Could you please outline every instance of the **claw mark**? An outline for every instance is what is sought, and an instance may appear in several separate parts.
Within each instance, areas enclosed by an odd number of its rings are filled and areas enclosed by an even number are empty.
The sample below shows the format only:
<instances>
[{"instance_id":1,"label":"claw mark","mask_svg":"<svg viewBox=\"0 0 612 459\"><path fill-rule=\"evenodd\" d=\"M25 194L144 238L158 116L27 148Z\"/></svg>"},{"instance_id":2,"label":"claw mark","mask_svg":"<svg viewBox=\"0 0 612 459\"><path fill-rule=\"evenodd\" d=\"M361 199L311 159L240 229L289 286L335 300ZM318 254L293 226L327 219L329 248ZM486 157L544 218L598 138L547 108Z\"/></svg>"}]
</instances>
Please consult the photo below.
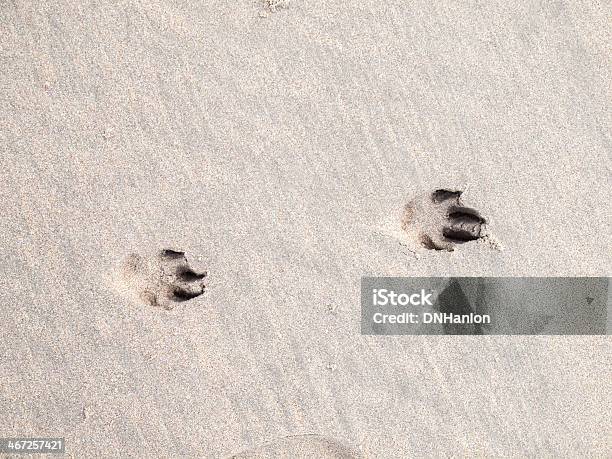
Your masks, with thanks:
<instances>
[{"instance_id":1,"label":"claw mark","mask_svg":"<svg viewBox=\"0 0 612 459\"><path fill-rule=\"evenodd\" d=\"M432 193L432 201L437 204L447 200L452 199L456 200L461 196L462 192L460 191L454 191L442 189L438 189Z\"/></svg>"},{"instance_id":2,"label":"claw mark","mask_svg":"<svg viewBox=\"0 0 612 459\"><path fill-rule=\"evenodd\" d=\"M443 228L443 236L450 240L457 242L465 242L477 239L481 237L482 224L484 224L486 220L479 216L477 212L467 208L462 209L449 213L448 218L450 225Z\"/></svg>"},{"instance_id":3,"label":"claw mark","mask_svg":"<svg viewBox=\"0 0 612 459\"><path fill-rule=\"evenodd\" d=\"M189 291L180 287L175 287L172 292L171 298L173 301L180 302L189 300L194 298L202 294L204 290L195 292Z\"/></svg>"},{"instance_id":4,"label":"claw mark","mask_svg":"<svg viewBox=\"0 0 612 459\"><path fill-rule=\"evenodd\" d=\"M181 259L185 258L185 256L184 252L176 251L175 251L171 249L165 249L160 252L160 258L165 259Z\"/></svg>"},{"instance_id":5,"label":"claw mark","mask_svg":"<svg viewBox=\"0 0 612 459\"><path fill-rule=\"evenodd\" d=\"M197 273L192 270L189 268L185 269L183 269L177 272L177 276L182 280L185 281L190 282L203 279L207 276L206 272L201 273Z\"/></svg>"}]
</instances>

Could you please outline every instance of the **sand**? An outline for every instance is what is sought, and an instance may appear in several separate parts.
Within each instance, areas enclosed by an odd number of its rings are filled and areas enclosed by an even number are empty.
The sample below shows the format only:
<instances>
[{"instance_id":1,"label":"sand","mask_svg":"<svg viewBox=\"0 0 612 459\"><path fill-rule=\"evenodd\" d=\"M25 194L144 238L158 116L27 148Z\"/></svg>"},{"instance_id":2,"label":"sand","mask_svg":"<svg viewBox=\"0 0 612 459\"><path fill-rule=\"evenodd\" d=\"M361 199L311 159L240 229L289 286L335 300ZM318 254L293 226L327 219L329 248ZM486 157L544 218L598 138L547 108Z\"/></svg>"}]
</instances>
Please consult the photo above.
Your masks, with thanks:
<instances>
[{"instance_id":1,"label":"sand","mask_svg":"<svg viewBox=\"0 0 612 459\"><path fill-rule=\"evenodd\" d=\"M275 447L278 455L324 456L351 450L366 457L517 456L611 456L611 345L608 337L367 337L359 334L361 276L495 275L514 276L610 276L611 12L608 2L301 1L262 3L255 1L18 1L0 1L0 196L3 202L0 221L0 436L62 436L71 457L223 457ZM452 252L429 250L402 239L401 216L408 201L438 188L462 189L466 200L486 216L494 244L473 241ZM150 253L167 248L184 251L194 271L208 271L206 292L167 311L134 301L116 286L117 273L129 255Z\"/></svg>"}]
</instances>

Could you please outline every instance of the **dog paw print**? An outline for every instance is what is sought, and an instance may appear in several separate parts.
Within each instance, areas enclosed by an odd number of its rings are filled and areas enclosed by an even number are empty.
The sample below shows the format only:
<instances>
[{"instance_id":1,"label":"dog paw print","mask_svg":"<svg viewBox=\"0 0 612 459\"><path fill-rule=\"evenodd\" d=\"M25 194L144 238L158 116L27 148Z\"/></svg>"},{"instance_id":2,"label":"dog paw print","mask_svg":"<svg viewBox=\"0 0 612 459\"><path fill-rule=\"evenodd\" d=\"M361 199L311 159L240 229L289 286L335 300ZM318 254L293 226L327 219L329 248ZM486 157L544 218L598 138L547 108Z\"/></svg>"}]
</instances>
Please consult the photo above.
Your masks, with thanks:
<instances>
[{"instance_id":1,"label":"dog paw print","mask_svg":"<svg viewBox=\"0 0 612 459\"><path fill-rule=\"evenodd\" d=\"M196 272L190 266L183 252L166 249L152 256L141 256L137 254L130 254L123 263L122 275L125 286L141 301L148 305L170 310L178 303L193 299L201 295L205 290L204 280L207 275L207 272Z\"/></svg>"},{"instance_id":2,"label":"dog paw print","mask_svg":"<svg viewBox=\"0 0 612 459\"><path fill-rule=\"evenodd\" d=\"M456 245L484 238L484 228L486 221L477 210L464 206L461 200L462 191L439 189L430 194L416 199L406 205L402 223L402 229L417 239L419 243L428 249L453 251Z\"/></svg>"}]
</instances>

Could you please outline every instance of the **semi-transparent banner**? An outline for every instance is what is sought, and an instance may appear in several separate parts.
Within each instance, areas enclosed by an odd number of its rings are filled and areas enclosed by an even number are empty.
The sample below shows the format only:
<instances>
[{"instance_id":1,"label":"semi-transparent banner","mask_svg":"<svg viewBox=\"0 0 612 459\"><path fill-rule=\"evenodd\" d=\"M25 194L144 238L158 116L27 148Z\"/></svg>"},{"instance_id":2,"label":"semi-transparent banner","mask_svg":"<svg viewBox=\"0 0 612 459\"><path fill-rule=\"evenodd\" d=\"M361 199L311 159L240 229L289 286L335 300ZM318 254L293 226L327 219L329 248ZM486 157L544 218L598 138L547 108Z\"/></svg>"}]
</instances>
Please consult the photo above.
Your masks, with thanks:
<instances>
[{"instance_id":1,"label":"semi-transparent banner","mask_svg":"<svg viewBox=\"0 0 612 459\"><path fill-rule=\"evenodd\" d=\"M483 334L522 335L607 335L612 328L608 277L457 277L409 278L387 277L363 277L361 284L361 333L368 335L458 334L477 335Z\"/></svg>"}]
</instances>

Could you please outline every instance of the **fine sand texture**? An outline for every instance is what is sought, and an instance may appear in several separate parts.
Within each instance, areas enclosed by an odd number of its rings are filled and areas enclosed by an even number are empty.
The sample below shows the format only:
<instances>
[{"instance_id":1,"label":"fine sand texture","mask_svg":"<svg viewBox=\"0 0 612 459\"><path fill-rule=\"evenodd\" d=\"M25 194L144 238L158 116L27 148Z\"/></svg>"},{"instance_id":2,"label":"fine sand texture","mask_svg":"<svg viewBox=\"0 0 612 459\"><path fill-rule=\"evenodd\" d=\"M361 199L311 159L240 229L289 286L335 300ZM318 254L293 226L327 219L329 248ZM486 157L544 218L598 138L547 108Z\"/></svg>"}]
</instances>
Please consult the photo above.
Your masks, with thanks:
<instances>
[{"instance_id":1,"label":"fine sand texture","mask_svg":"<svg viewBox=\"0 0 612 459\"><path fill-rule=\"evenodd\" d=\"M521 337L361 336L359 279L363 276L610 276L611 212L610 206L612 9L609 1L266 1L125 0L76 1L4 0L0 2L0 392L0 437L29 436L64 437L70 457L357 457L380 458L471 456L508 457L611 457L612 349L609 337ZM486 236L442 250L431 250L402 228L406 205L439 189L462 191L461 200L486 218ZM480 222L462 222L480 237Z\"/></svg>"}]
</instances>

